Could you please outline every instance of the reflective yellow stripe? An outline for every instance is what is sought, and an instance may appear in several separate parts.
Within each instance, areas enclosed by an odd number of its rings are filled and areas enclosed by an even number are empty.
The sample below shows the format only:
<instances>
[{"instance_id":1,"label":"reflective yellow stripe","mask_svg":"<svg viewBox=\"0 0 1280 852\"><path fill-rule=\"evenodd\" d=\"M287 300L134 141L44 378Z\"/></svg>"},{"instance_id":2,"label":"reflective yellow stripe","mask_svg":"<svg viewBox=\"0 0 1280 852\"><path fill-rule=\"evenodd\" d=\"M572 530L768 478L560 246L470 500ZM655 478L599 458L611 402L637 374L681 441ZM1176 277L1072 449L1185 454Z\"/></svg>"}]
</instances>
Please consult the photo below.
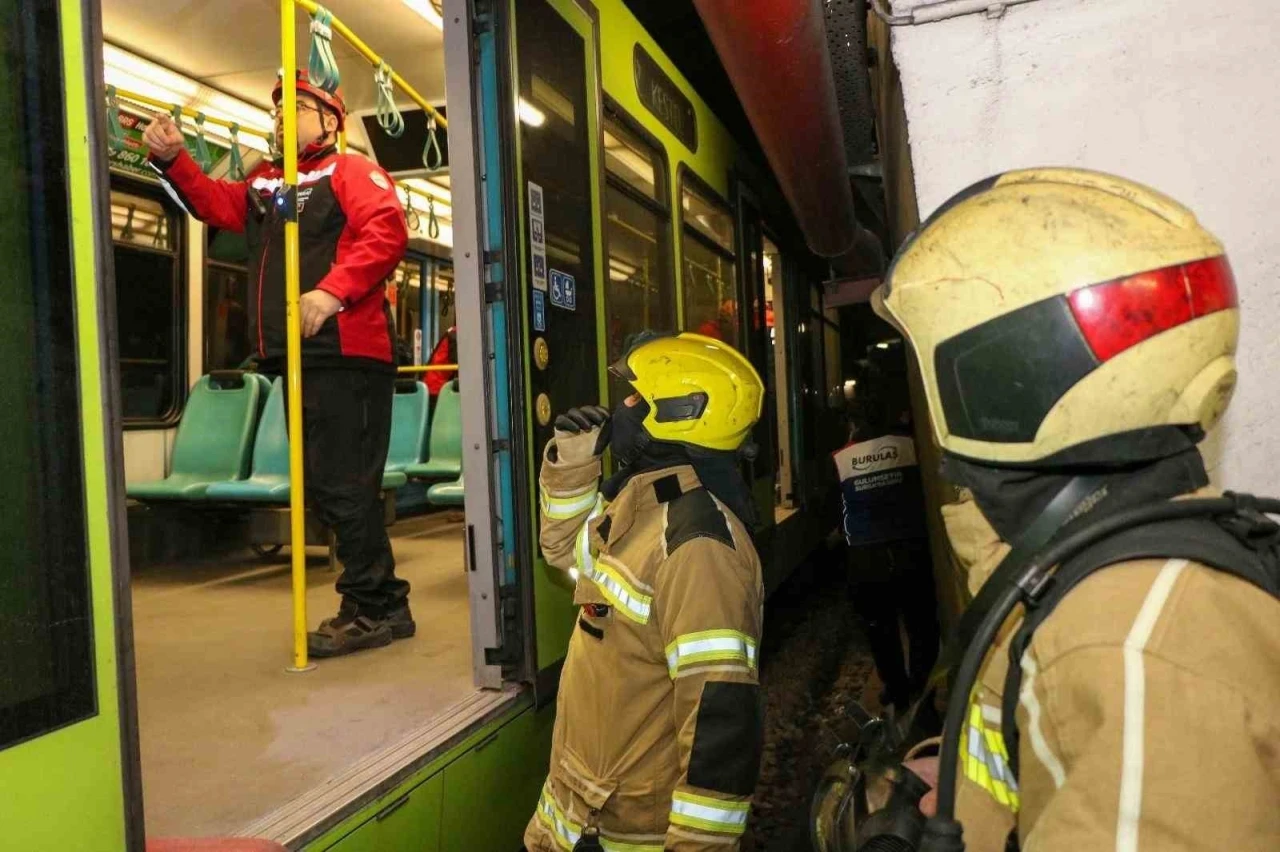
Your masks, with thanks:
<instances>
[{"instance_id":1,"label":"reflective yellow stripe","mask_svg":"<svg viewBox=\"0 0 1280 852\"><path fill-rule=\"evenodd\" d=\"M751 637L740 631L723 629L703 631L681 635L665 649L670 675L673 679L684 669L700 664L711 663L737 665L749 671L756 669L756 643Z\"/></svg>"},{"instance_id":2,"label":"reflective yellow stripe","mask_svg":"<svg viewBox=\"0 0 1280 852\"><path fill-rule=\"evenodd\" d=\"M561 496L552 496L545 487L540 488L540 503L542 512L546 518L557 520L566 520L574 517L593 508L597 501L596 485L594 483L578 493Z\"/></svg>"},{"instance_id":3,"label":"reflective yellow stripe","mask_svg":"<svg viewBox=\"0 0 1280 852\"><path fill-rule=\"evenodd\" d=\"M590 543L589 524L604 511L603 499L597 494L594 506L579 530L575 542L575 565L580 573L590 577L594 570L594 557L591 552Z\"/></svg>"},{"instance_id":4,"label":"reflective yellow stripe","mask_svg":"<svg viewBox=\"0 0 1280 852\"><path fill-rule=\"evenodd\" d=\"M1008 764L1008 755L1000 730L984 726L982 706L976 701L971 704L965 740L966 749L962 759L965 776L988 792L995 800L1015 813L1019 810L1020 802L1018 786Z\"/></svg>"},{"instance_id":5,"label":"reflective yellow stripe","mask_svg":"<svg viewBox=\"0 0 1280 852\"><path fill-rule=\"evenodd\" d=\"M727 801L678 791L673 794L670 818L670 824L735 835L740 835L744 832L750 809L749 802Z\"/></svg>"},{"instance_id":6,"label":"reflective yellow stripe","mask_svg":"<svg viewBox=\"0 0 1280 852\"><path fill-rule=\"evenodd\" d=\"M605 559L594 561L591 570L583 572L598 585L602 593L621 614L640 624L647 624L652 610L652 597L640 592L615 568Z\"/></svg>"},{"instance_id":7,"label":"reflective yellow stripe","mask_svg":"<svg viewBox=\"0 0 1280 852\"><path fill-rule=\"evenodd\" d=\"M575 543L575 566L581 575L595 582L606 599L623 615L640 624L647 624L652 609L652 597L641 592L615 568L610 566L606 558L598 561L591 548L589 525L605 511L604 499L597 494L595 504L579 531Z\"/></svg>"},{"instance_id":8,"label":"reflective yellow stripe","mask_svg":"<svg viewBox=\"0 0 1280 852\"><path fill-rule=\"evenodd\" d=\"M538 819L554 837L560 849L571 850L582 836L582 826L568 817L556 802L545 783L537 810ZM600 839L602 847L608 852L664 852L664 842L645 843L617 840L601 831Z\"/></svg>"}]
</instances>

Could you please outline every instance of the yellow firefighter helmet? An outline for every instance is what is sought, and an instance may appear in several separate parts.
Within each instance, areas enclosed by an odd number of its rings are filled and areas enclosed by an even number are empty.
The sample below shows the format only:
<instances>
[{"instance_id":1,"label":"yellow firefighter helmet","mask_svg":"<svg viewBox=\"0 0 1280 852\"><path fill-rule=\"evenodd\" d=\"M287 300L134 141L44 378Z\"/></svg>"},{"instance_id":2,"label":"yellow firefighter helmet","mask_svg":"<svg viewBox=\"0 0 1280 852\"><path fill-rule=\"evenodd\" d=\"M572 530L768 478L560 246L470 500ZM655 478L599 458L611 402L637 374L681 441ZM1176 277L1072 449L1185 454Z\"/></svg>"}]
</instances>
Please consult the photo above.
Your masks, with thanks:
<instances>
[{"instance_id":1,"label":"yellow firefighter helmet","mask_svg":"<svg viewBox=\"0 0 1280 852\"><path fill-rule=\"evenodd\" d=\"M757 372L744 356L726 343L703 335L687 332L676 335L653 337L635 346L609 370L617 377L628 382L650 407L643 426L652 439L686 444L713 450L733 451L741 445L760 416L763 402L763 385Z\"/></svg>"},{"instance_id":2,"label":"yellow firefighter helmet","mask_svg":"<svg viewBox=\"0 0 1280 852\"><path fill-rule=\"evenodd\" d=\"M964 458L997 463L1069 462L1091 442L1120 435L1139 435L1162 426L1211 428L1222 416L1237 380L1234 359L1238 333L1238 307L1233 277L1221 243L1185 207L1145 186L1107 174L1077 169L1050 168L1007 172L972 185L946 202L903 246L872 301L875 311L903 332L920 366L936 439L944 450Z\"/></svg>"}]
</instances>

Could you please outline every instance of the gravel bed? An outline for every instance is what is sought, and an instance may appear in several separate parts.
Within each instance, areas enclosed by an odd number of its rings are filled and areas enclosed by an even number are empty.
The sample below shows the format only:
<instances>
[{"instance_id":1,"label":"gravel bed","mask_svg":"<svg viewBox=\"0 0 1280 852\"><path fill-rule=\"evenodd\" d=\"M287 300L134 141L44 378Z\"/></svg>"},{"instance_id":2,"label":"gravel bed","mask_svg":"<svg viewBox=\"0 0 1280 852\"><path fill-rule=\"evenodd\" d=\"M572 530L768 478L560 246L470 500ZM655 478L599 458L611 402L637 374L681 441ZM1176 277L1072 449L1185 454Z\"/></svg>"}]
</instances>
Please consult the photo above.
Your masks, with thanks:
<instances>
[{"instance_id":1,"label":"gravel bed","mask_svg":"<svg viewBox=\"0 0 1280 852\"><path fill-rule=\"evenodd\" d=\"M879 687L868 647L848 598L842 549L819 553L797 570L767 603L761 653L760 677L765 705L765 739L761 770L743 848L749 852L809 852L808 816L811 793L849 727L845 710L853 700L875 707Z\"/></svg>"}]
</instances>

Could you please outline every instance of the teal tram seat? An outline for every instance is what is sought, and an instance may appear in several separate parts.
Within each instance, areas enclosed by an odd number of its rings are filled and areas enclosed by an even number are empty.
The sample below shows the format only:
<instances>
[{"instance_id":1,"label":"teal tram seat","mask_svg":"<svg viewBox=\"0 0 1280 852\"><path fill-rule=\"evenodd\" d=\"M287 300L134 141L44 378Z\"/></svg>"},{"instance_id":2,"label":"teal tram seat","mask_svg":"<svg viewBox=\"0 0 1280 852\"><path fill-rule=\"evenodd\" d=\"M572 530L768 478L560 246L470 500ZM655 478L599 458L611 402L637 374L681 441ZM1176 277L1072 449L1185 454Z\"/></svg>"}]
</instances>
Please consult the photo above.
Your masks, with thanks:
<instances>
[{"instance_id":1,"label":"teal tram seat","mask_svg":"<svg viewBox=\"0 0 1280 852\"><path fill-rule=\"evenodd\" d=\"M430 397L425 384L417 379L402 379L397 382L393 401L392 422L386 468L390 472L402 472L411 465L416 465L423 461L428 431Z\"/></svg>"},{"instance_id":2,"label":"teal tram seat","mask_svg":"<svg viewBox=\"0 0 1280 852\"><path fill-rule=\"evenodd\" d=\"M464 485L463 478L461 474L455 482L433 484L428 490L427 499L430 504L436 506L462 506L464 502Z\"/></svg>"},{"instance_id":3,"label":"teal tram seat","mask_svg":"<svg viewBox=\"0 0 1280 852\"><path fill-rule=\"evenodd\" d=\"M128 497L144 501L187 501L204 499L209 488L215 484L243 480L250 473L251 451L263 401L268 392L268 380L256 374L239 371L216 371L199 379L191 390L175 437L170 474L162 480L135 484L127 488Z\"/></svg>"},{"instance_id":4,"label":"teal tram seat","mask_svg":"<svg viewBox=\"0 0 1280 852\"><path fill-rule=\"evenodd\" d=\"M435 413L431 421L429 440L429 455L425 462L409 465L403 469L411 478L432 480L457 479L462 474L462 432L460 398L458 388L458 380L454 379L442 387L437 398Z\"/></svg>"},{"instance_id":5,"label":"teal tram seat","mask_svg":"<svg viewBox=\"0 0 1280 852\"><path fill-rule=\"evenodd\" d=\"M282 378L277 378L272 385L254 446L252 464L252 475L240 481L218 483L209 487L205 495L207 499L219 501L276 504L289 504L291 491L289 477L290 466L288 433L284 407L284 386ZM403 486L408 480L404 473L387 471L383 478L383 489L393 489Z\"/></svg>"},{"instance_id":6,"label":"teal tram seat","mask_svg":"<svg viewBox=\"0 0 1280 852\"><path fill-rule=\"evenodd\" d=\"M284 387L282 378L276 378L272 384L258 429L253 451L251 476L244 480L218 483L210 486L205 495L209 500L272 503L287 503L289 499L289 448L284 406Z\"/></svg>"}]
</instances>

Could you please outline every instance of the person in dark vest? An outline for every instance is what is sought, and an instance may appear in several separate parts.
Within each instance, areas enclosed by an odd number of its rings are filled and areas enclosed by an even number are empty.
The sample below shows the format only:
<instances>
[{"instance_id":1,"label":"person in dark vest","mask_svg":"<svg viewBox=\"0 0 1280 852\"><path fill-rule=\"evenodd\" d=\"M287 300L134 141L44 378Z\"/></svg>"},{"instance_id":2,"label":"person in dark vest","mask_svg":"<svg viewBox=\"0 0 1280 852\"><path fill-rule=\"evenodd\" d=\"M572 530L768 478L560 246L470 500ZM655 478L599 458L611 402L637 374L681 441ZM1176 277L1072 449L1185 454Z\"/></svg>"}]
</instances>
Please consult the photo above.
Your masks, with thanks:
<instances>
[{"instance_id":1,"label":"person in dark vest","mask_svg":"<svg viewBox=\"0 0 1280 852\"><path fill-rule=\"evenodd\" d=\"M846 538L851 599L866 629L878 676L884 687L880 697L882 705L893 707L900 714L923 693L938 652L940 631L937 617L935 586L925 524L923 492L913 439L905 363L899 346L888 349L872 346L857 384L851 410L850 444L833 454L841 484L843 531ZM908 652L905 660L899 625L906 627Z\"/></svg>"},{"instance_id":2,"label":"person in dark vest","mask_svg":"<svg viewBox=\"0 0 1280 852\"><path fill-rule=\"evenodd\" d=\"M302 70L297 78L298 182L305 477L308 503L336 537L338 557L345 567L335 586L342 597L340 611L309 635L309 651L313 656L334 656L412 636L416 630L408 605L409 584L398 576L381 509L381 483L389 443L396 365L393 326L383 284L403 257L409 239L403 211L392 180L384 170L360 155L337 152L337 136L344 126L345 108L340 94L311 84ZM249 333L260 372L276 376L285 372L286 334L284 218L280 210L283 160L261 162L242 182L207 178L186 150L182 132L166 114L158 114L143 133L150 152L148 162L167 192L187 213L214 227L245 233L249 248ZM283 146L283 129L277 112L277 150ZM279 106L283 86L278 79L272 99Z\"/></svg>"}]
</instances>

